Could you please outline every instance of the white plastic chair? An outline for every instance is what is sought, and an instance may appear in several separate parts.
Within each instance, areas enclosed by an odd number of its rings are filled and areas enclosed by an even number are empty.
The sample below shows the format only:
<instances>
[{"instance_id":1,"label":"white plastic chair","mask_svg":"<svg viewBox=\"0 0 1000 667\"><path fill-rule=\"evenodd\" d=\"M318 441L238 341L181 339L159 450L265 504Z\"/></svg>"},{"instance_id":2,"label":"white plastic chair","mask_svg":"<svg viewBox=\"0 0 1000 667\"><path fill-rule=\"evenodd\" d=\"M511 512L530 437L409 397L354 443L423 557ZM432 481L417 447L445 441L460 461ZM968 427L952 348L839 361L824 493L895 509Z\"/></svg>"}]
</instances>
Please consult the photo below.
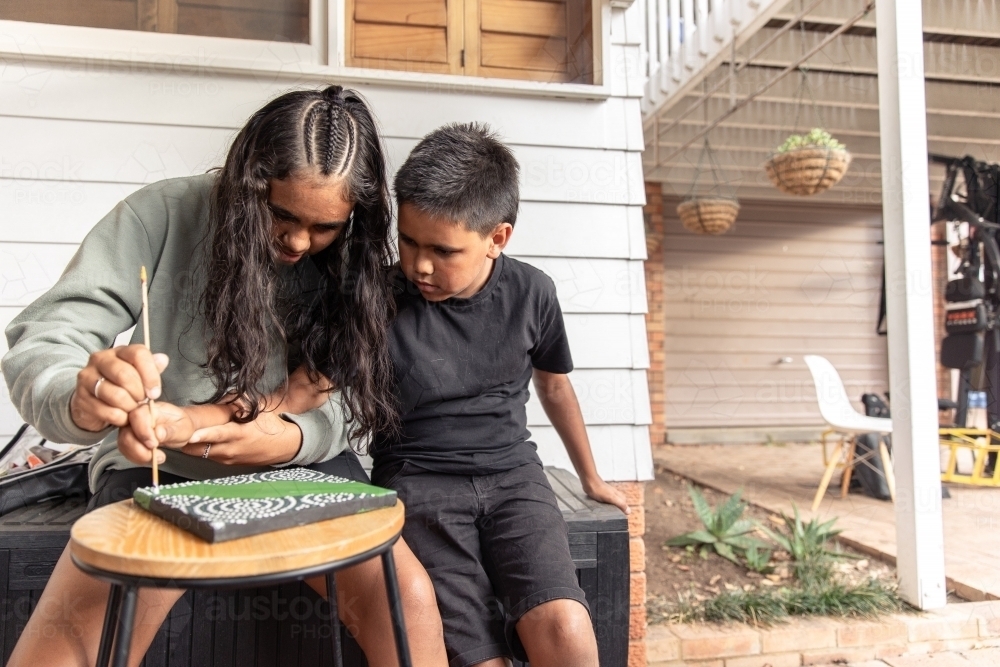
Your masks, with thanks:
<instances>
[{"instance_id":1,"label":"white plastic chair","mask_svg":"<svg viewBox=\"0 0 1000 667\"><path fill-rule=\"evenodd\" d=\"M820 413L828 427L821 436L826 468L812 505L812 512L817 511L836 467L843 457L845 467L841 484L841 498L846 497L853 467L859 463L868 464L867 457L856 457L856 435L867 433L878 433L882 436L892 433L892 419L872 417L860 413L855 409L848 397L840 375L826 358L814 355L805 355L804 359L813 377ZM884 439L879 438L879 451L890 496L895 500L895 482L889 454ZM826 454L827 438L831 435L838 435L838 442L832 457L827 461Z\"/></svg>"}]
</instances>

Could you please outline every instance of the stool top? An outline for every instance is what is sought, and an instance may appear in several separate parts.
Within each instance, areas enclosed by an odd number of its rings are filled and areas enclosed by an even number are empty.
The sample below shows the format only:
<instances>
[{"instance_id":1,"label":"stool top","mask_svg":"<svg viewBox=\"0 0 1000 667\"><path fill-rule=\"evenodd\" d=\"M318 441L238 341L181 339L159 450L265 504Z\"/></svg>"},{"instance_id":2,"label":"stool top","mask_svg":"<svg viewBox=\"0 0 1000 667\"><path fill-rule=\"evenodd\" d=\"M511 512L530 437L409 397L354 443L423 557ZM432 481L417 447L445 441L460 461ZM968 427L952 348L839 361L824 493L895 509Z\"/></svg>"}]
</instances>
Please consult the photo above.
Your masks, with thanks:
<instances>
[{"instance_id":1,"label":"stool top","mask_svg":"<svg viewBox=\"0 0 1000 667\"><path fill-rule=\"evenodd\" d=\"M214 544L206 542L134 505L131 499L94 510L80 518L71 528L70 553L79 564L113 573L142 577L170 579L222 579L268 575L331 564L368 552L394 539L403 528L405 507L398 501L395 506Z\"/></svg>"}]
</instances>

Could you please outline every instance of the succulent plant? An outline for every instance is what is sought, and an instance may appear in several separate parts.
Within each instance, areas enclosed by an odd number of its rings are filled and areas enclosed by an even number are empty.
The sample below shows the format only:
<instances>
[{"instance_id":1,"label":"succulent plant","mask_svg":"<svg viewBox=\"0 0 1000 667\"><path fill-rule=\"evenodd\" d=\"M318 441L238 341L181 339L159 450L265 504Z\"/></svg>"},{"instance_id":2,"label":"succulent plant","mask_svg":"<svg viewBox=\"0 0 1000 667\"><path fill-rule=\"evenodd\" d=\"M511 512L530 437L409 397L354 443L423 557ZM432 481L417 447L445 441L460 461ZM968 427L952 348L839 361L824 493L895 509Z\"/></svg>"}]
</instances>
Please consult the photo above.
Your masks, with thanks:
<instances>
[{"instance_id":1,"label":"succulent plant","mask_svg":"<svg viewBox=\"0 0 1000 667\"><path fill-rule=\"evenodd\" d=\"M833 138L830 133L820 128L813 128L811 131L803 135L793 134L788 137L781 146L778 147L777 152L782 153L806 147L819 147L835 149L845 149L845 145Z\"/></svg>"},{"instance_id":2,"label":"succulent plant","mask_svg":"<svg viewBox=\"0 0 1000 667\"><path fill-rule=\"evenodd\" d=\"M739 565L737 554L743 554L750 548L762 549L767 545L748 535L756 529L752 521L741 518L747 506L740 498L740 490L731 496L718 508L712 508L701 493L694 487L689 485L688 490L696 513L705 528L678 536L666 541L664 545L681 547L690 546L701 549L703 555L711 547L721 556ZM754 556L761 556L759 550Z\"/></svg>"}]
</instances>

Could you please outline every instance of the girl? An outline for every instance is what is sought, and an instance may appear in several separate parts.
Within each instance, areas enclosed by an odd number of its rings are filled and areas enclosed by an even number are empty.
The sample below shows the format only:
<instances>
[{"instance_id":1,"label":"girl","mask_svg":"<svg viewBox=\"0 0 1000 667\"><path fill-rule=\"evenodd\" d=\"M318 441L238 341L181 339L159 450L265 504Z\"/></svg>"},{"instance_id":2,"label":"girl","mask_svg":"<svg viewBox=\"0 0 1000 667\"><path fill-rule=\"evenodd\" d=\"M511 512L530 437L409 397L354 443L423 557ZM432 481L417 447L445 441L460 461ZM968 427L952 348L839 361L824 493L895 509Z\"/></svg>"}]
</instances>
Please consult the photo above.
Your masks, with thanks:
<instances>
[{"instance_id":1,"label":"girl","mask_svg":"<svg viewBox=\"0 0 1000 667\"><path fill-rule=\"evenodd\" d=\"M57 284L10 323L2 371L20 414L51 441L100 444L91 464L92 508L130 497L135 487L152 483L148 465L154 455L162 465L161 483L217 477L295 463L364 482L368 479L347 444L396 427L385 337L393 301L384 270L390 258L390 206L383 151L372 114L357 93L333 86L321 91L296 91L280 96L255 113L233 141L223 168L216 173L159 182L132 194L93 228ZM76 570L65 551L12 655L10 666L94 665L109 586ZM373 560L337 574L341 614L373 665L395 665L396 657L380 565ZM402 541L394 547L411 647L416 665L445 665L440 619L429 578ZM180 591L143 589L131 653L133 666L138 664ZM149 313L152 354L141 344L110 348L117 334L136 324L141 310L139 266L150 269ZM317 410L294 405L283 397L289 384L330 395ZM151 424L145 400L155 398L159 422Z\"/></svg>"}]
</instances>

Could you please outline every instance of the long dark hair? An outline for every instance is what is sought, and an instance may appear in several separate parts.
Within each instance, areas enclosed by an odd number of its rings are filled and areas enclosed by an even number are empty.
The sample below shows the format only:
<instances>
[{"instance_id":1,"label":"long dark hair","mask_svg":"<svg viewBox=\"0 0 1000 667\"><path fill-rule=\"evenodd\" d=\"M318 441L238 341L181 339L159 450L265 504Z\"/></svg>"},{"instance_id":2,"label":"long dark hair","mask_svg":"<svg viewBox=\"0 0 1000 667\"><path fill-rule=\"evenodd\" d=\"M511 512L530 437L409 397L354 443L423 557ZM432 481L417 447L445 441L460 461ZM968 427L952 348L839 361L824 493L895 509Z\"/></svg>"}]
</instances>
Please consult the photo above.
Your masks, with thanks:
<instances>
[{"instance_id":1,"label":"long dark hair","mask_svg":"<svg viewBox=\"0 0 1000 667\"><path fill-rule=\"evenodd\" d=\"M351 437L357 440L398 428L386 331L395 306L385 269L391 260L391 207L383 150L373 115L358 93L332 85L324 90L296 91L279 96L255 113L235 138L216 183L212 198L213 233L201 306L207 324L207 370L217 389L210 402L218 402L228 395L242 407L235 418L242 423L254 420L263 408L265 396L260 387L274 344L293 344L314 382L323 374L340 390ZM269 181L312 171L341 180L345 198L355 204L347 227L327 249L311 257L320 273L318 298L284 318L279 315L273 220L268 205Z\"/></svg>"}]
</instances>

